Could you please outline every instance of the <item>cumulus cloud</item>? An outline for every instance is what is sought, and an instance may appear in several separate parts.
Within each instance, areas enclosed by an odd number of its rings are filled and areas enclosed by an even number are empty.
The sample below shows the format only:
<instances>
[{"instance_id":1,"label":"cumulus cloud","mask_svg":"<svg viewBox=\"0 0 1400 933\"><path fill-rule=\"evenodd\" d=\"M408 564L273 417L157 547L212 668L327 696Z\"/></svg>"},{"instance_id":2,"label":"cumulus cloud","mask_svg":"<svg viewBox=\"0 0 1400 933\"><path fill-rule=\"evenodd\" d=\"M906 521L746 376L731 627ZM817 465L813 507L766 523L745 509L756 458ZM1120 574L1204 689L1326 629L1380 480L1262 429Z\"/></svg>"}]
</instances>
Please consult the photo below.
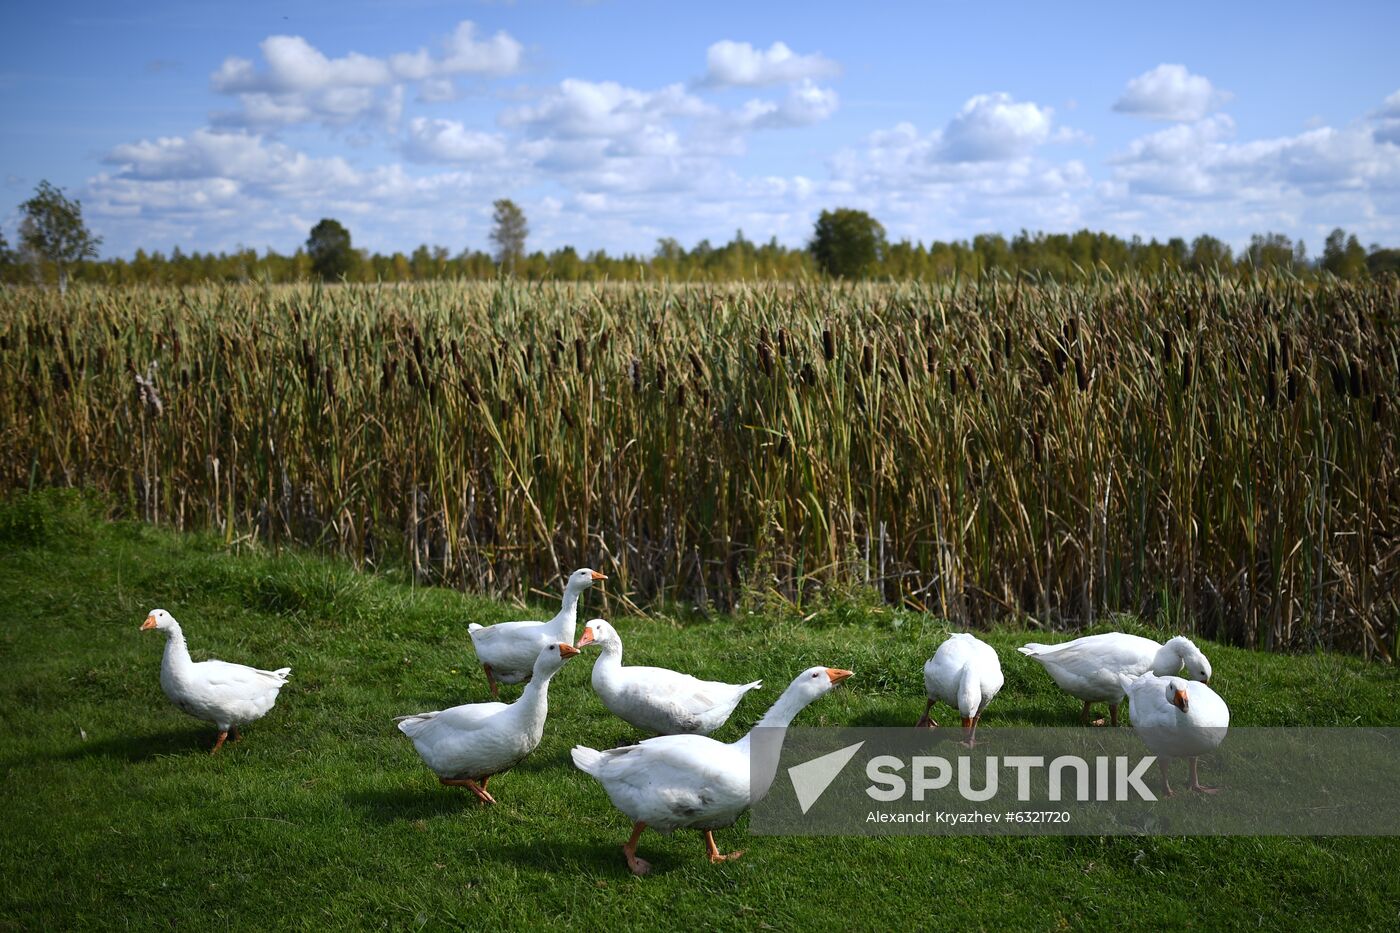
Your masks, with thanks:
<instances>
[{"instance_id":1,"label":"cumulus cloud","mask_svg":"<svg viewBox=\"0 0 1400 933\"><path fill-rule=\"evenodd\" d=\"M1124 93L1112 108L1116 111L1164 121L1188 121L1199 120L1228 100L1230 95L1215 88L1207 78L1191 73L1184 65L1164 63L1130 81Z\"/></svg>"},{"instance_id":2,"label":"cumulus cloud","mask_svg":"<svg viewBox=\"0 0 1400 933\"><path fill-rule=\"evenodd\" d=\"M714 87L732 86L755 87L801 81L834 76L840 73L840 66L817 53L802 55L795 53L782 41L775 42L766 50L759 49L748 43L729 40L722 40L711 45L707 51L707 71L703 82Z\"/></svg>"},{"instance_id":3,"label":"cumulus cloud","mask_svg":"<svg viewBox=\"0 0 1400 933\"><path fill-rule=\"evenodd\" d=\"M823 88L809 80L805 80L790 90L786 98L781 101L752 100L746 103L736 116L735 121L739 126L760 129L768 129L806 126L826 120L837 110L838 96L834 90Z\"/></svg>"},{"instance_id":4,"label":"cumulus cloud","mask_svg":"<svg viewBox=\"0 0 1400 933\"><path fill-rule=\"evenodd\" d=\"M633 89L611 81L593 82L577 79L566 79L537 102L505 110L500 117L500 123L507 127L522 127L542 135L572 138L611 137L642 131L645 127L679 117L697 117L712 114L714 109L687 92L682 84L673 84L651 92Z\"/></svg>"},{"instance_id":5,"label":"cumulus cloud","mask_svg":"<svg viewBox=\"0 0 1400 933\"><path fill-rule=\"evenodd\" d=\"M518 70L522 56L522 45L503 31L489 38L477 38L474 24L464 20L442 43L438 54L422 48L412 53L398 53L384 59L353 52L332 59L301 36L273 35L261 42L262 66L238 56L227 58L211 77L211 88L218 93L238 98L240 109L215 113L214 121L217 125L260 129L314 122L337 127L365 120L391 125L401 117L404 83L420 82L419 98L428 101L452 100L457 92L452 78L462 75L506 75Z\"/></svg>"},{"instance_id":6,"label":"cumulus cloud","mask_svg":"<svg viewBox=\"0 0 1400 933\"><path fill-rule=\"evenodd\" d=\"M419 117L411 120L403 150L407 157L418 162L465 163L478 164L499 162L507 155L507 141L499 134L469 129L459 122L446 119L428 119Z\"/></svg>"},{"instance_id":7,"label":"cumulus cloud","mask_svg":"<svg viewBox=\"0 0 1400 933\"><path fill-rule=\"evenodd\" d=\"M1374 129L1374 137L1379 142L1384 142L1400 145L1400 89L1386 98L1382 106L1373 116L1375 124Z\"/></svg>"},{"instance_id":8,"label":"cumulus cloud","mask_svg":"<svg viewBox=\"0 0 1400 933\"><path fill-rule=\"evenodd\" d=\"M1052 109L1029 102L1017 102L1005 93L977 95L969 99L943 131L939 157L947 161L958 162L1000 161L1023 156L1049 139L1052 125Z\"/></svg>"}]
</instances>

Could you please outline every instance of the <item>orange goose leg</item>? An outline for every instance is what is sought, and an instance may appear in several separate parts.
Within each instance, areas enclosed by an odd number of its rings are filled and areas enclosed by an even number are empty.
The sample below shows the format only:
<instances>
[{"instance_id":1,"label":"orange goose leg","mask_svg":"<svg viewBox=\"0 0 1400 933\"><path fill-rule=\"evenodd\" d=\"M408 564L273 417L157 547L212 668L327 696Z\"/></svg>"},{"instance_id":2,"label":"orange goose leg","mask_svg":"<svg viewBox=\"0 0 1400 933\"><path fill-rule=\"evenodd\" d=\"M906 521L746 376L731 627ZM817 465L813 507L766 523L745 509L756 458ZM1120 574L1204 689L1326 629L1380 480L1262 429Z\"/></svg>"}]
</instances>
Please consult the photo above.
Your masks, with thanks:
<instances>
[{"instance_id":1,"label":"orange goose leg","mask_svg":"<svg viewBox=\"0 0 1400 933\"><path fill-rule=\"evenodd\" d=\"M640 876L648 874L651 869L651 864L636 855L636 849L638 841L646 826L645 822L638 822L634 824L632 835L628 841L622 846L629 870L634 874Z\"/></svg>"}]
</instances>

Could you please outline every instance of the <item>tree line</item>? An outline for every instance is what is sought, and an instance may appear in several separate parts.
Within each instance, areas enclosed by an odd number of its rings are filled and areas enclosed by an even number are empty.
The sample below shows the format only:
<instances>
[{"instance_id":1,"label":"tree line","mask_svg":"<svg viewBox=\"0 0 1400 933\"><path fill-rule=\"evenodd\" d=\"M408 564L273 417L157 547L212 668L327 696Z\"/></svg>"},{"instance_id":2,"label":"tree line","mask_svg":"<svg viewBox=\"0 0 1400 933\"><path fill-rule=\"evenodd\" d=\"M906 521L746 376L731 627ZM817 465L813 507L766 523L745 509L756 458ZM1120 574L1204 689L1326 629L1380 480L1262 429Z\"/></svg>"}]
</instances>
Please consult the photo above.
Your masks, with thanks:
<instances>
[{"instance_id":1,"label":"tree line","mask_svg":"<svg viewBox=\"0 0 1400 933\"><path fill-rule=\"evenodd\" d=\"M443 279L487 280L505 274L529 280L585 281L657 279L702 281L787 280L816 277L934 280L1004 272L1067 281L1101 272L1158 274L1172 272L1227 273L1257 270L1305 275L1326 274L1350 280L1400 273L1400 249L1362 246L1356 236L1338 228L1327 237L1321 255L1310 259L1305 244L1278 233L1257 234L1238 256L1224 241L1208 235L1159 241L1086 230L1070 233L980 234L966 241L889 241L882 225L867 212L845 208L822 211L809 241L801 247L752 242L739 230L729 242L717 246L704 239L688 250L675 238L661 238L650 255L610 255L601 249L582 254L572 247L527 252L528 223L522 208L506 198L493 203L492 253L468 249L455 253L443 246L420 245L410 253L380 254L354 248L350 231L333 217L320 220L302 247L289 254L248 249L214 253L139 250L130 258L97 259L101 239L86 229L79 202L45 181L22 206L17 248L12 248L0 230L0 283L52 283L63 289L70 280L107 284L192 284L197 282L294 281L403 282Z\"/></svg>"}]
</instances>

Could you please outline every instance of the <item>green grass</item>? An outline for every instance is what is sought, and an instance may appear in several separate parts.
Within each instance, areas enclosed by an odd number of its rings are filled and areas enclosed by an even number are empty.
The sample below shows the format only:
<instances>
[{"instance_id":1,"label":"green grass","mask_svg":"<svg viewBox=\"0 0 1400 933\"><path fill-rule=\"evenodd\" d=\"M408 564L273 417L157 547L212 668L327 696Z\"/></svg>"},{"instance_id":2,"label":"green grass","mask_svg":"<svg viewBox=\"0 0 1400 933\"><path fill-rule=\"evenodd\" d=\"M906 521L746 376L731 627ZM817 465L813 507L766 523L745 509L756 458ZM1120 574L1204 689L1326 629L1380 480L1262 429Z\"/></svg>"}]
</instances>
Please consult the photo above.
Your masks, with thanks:
<instances>
[{"instance_id":1,"label":"green grass","mask_svg":"<svg viewBox=\"0 0 1400 933\"><path fill-rule=\"evenodd\" d=\"M88 521L77 498L64 509L0 513L0 782L5 814L0 846L0 927L38 930L84 926L513 928L518 926L729 927L973 928L1086 926L1395 928L1398 842L1380 838L746 838L743 824L717 834L722 848L747 848L744 859L716 867L704 860L698 834L645 835L641 851L656 868L647 879L628 876L619 849L629 827L595 782L570 766L567 753L573 743L611 744L630 732L604 711L587 685L588 664L574 661L556 678L544 743L523 765L491 783L500 805L483 809L467 792L441 788L391 724L391 716L485 697L465 625L521 616L518 608L356 573L342 563L298 556L232 555L211 539ZM715 678L768 680L760 699L747 701L719 738L738 736L793 673L816 662L855 669L856 677L802 714L800 724L906 725L922 711L920 668L944 628L930 617L875 611L827 613L811 621L755 616L707 624L619 619L631 663L661 663ZM1206 644L1235 724L1394 725L1396 671L1333 655L1275 656ZM193 653L295 671L275 710L217 757L207 755L213 729L181 715L163 698L157 678L163 638L136 630L147 609L168 608L183 622ZM1000 630L987 637L1001 651L1008 682L987 716L988 726L1074 722L1078 707L1012 649L1026 633Z\"/></svg>"}]
</instances>

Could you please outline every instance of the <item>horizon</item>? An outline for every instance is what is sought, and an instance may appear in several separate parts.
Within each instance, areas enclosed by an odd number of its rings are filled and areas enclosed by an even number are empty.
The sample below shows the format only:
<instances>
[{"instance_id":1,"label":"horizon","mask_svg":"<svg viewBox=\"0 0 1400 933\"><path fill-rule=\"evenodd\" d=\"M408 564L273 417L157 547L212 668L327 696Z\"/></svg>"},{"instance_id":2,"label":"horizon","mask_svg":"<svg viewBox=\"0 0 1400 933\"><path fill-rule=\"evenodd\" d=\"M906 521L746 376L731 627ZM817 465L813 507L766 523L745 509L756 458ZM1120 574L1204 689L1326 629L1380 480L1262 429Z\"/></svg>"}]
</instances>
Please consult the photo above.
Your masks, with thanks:
<instances>
[{"instance_id":1,"label":"horizon","mask_svg":"<svg viewBox=\"0 0 1400 933\"><path fill-rule=\"evenodd\" d=\"M531 225L526 250L650 256L660 238L726 244L741 229L748 241L802 248L821 209L866 210L884 225L891 242L968 241L980 234L1102 232L1146 241L1214 235L1240 253L1254 234L1282 233L1318 256L1327 233L1339 226L1368 247L1400 242L1400 74L1385 40L1400 28L1400 7L1371 4L1270 7L1270 18L1191 2L1166 23L1150 10L1017 9L1018 28L991 33L981 10L869 7L859 23L830 6L667 9L636 2L402 5L363 0L354 4L251 5L232 22L220 11L172 6L123 15L89 2L12 13L0 93L5 122L0 227L13 241L21 202L45 178L82 201L87 226L104 238L103 258L129 258L137 251L293 253L322 216L343 222L358 249L387 255L425 245L488 253L491 203L501 197L520 203Z\"/></svg>"}]
</instances>

